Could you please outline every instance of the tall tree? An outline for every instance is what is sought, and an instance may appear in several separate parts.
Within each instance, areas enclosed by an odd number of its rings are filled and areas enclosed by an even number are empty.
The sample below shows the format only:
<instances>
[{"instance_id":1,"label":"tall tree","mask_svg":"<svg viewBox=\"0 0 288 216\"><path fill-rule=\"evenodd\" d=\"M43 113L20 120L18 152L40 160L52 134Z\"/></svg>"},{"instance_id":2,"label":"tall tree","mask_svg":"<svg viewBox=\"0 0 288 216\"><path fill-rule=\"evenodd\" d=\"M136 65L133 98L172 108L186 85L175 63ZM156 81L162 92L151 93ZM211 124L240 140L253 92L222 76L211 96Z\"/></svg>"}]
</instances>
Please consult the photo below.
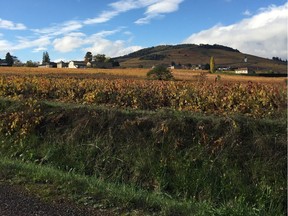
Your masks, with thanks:
<instances>
[{"instance_id":1,"label":"tall tree","mask_svg":"<svg viewBox=\"0 0 288 216\"><path fill-rule=\"evenodd\" d=\"M28 67L37 67L38 65L38 63L36 62L32 62L34 61L30 60L26 62L25 66Z\"/></svg>"},{"instance_id":2,"label":"tall tree","mask_svg":"<svg viewBox=\"0 0 288 216\"><path fill-rule=\"evenodd\" d=\"M50 62L50 58L48 52L46 51L47 52L43 52L42 64L49 64Z\"/></svg>"},{"instance_id":3,"label":"tall tree","mask_svg":"<svg viewBox=\"0 0 288 216\"><path fill-rule=\"evenodd\" d=\"M13 60L13 65L16 66L22 66L23 64L18 58L17 56L12 56Z\"/></svg>"},{"instance_id":4,"label":"tall tree","mask_svg":"<svg viewBox=\"0 0 288 216\"><path fill-rule=\"evenodd\" d=\"M84 60L86 63L90 62L91 64L93 57L92 53L88 51L85 56L84 59Z\"/></svg>"},{"instance_id":5,"label":"tall tree","mask_svg":"<svg viewBox=\"0 0 288 216\"><path fill-rule=\"evenodd\" d=\"M8 52L6 55L5 60L8 66L12 66L14 62L14 60L10 53Z\"/></svg>"},{"instance_id":6,"label":"tall tree","mask_svg":"<svg viewBox=\"0 0 288 216\"><path fill-rule=\"evenodd\" d=\"M105 62L106 58L105 54L98 54L93 57L96 62Z\"/></svg>"},{"instance_id":7,"label":"tall tree","mask_svg":"<svg viewBox=\"0 0 288 216\"><path fill-rule=\"evenodd\" d=\"M210 73L215 73L216 69L215 68L215 62L214 57L213 55L210 59Z\"/></svg>"}]
</instances>

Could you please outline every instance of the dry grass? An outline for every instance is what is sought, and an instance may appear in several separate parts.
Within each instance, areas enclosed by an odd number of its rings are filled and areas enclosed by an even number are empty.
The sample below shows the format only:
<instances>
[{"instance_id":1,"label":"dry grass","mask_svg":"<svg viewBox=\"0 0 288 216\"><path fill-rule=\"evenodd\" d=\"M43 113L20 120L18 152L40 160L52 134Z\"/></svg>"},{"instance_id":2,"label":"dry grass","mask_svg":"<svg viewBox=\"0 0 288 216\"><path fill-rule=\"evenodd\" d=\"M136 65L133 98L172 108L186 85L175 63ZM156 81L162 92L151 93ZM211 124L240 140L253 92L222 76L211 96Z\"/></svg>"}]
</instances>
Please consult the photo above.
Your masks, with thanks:
<instances>
[{"instance_id":1,"label":"dry grass","mask_svg":"<svg viewBox=\"0 0 288 216\"><path fill-rule=\"evenodd\" d=\"M94 74L101 73L119 75L135 76L142 73L140 72L143 71L143 70L147 72L147 70L143 69L80 69L60 68L39 68L19 67L0 67L0 74L32 74L30 75L39 74L77 74L81 73L86 74Z\"/></svg>"},{"instance_id":2,"label":"dry grass","mask_svg":"<svg viewBox=\"0 0 288 216\"><path fill-rule=\"evenodd\" d=\"M286 78L280 77L261 77L253 76L239 75L219 74L211 74L207 71L199 70L194 71L192 70L173 70L173 74L177 80L198 81L206 81L215 82L215 80L217 80L223 82L245 82L243 83L251 82L275 84L286 85L287 81L287 76Z\"/></svg>"}]
</instances>

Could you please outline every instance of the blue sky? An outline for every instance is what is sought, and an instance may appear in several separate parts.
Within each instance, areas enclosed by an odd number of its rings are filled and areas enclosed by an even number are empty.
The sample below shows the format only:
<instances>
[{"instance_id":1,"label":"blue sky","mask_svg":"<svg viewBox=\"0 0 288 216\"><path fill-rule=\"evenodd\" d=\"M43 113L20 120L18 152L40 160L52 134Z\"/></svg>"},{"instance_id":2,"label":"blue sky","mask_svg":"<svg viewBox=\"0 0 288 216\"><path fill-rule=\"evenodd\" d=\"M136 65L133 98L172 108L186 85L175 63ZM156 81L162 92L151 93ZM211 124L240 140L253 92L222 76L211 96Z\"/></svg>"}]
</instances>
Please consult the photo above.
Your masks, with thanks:
<instances>
[{"instance_id":1,"label":"blue sky","mask_svg":"<svg viewBox=\"0 0 288 216\"><path fill-rule=\"evenodd\" d=\"M0 20L0 58L5 58L5 53L10 52L24 62L28 60L41 61L43 52L47 50L52 61L65 60L82 60L88 50L95 54L104 54L110 57L120 56L143 48L166 44L195 43L220 44L235 48L245 53L271 58L275 56L287 59L287 33L288 5L287 0L148 0L14 0L10 3L0 0L1 5Z\"/></svg>"}]
</instances>

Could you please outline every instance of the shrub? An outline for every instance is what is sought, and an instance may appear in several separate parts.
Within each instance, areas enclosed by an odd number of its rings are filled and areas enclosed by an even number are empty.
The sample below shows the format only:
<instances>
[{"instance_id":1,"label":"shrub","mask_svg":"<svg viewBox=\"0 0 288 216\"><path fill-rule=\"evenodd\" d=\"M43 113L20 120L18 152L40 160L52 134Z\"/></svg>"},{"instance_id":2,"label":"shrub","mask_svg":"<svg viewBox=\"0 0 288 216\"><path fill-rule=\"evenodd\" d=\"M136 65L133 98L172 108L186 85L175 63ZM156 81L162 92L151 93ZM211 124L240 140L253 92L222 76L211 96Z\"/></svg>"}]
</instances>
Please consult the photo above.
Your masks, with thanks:
<instances>
[{"instance_id":1,"label":"shrub","mask_svg":"<svg viewBox=\"0 0 288 216\"><path fill-rule=\"evenodd\" d=\"M150 79L159 80L172 80L174 79L173 75L171 71L165 67L161 65L155 67L147 73L147 77Z\"/></svg>"}]
</instances>

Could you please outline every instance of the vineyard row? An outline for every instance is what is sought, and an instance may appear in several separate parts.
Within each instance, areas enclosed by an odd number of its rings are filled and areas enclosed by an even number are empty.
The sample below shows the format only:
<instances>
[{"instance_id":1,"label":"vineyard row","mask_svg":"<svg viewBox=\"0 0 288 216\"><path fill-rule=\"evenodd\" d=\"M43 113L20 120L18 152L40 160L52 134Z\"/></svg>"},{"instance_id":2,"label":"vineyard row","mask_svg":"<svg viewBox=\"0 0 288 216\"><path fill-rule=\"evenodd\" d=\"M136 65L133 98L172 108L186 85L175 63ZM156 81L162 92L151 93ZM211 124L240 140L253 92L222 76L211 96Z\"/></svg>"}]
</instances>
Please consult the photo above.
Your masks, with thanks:
<instances>
[{"instance_id":1,"label":"vineyard row","mask_svg":"<svg viewBox=\"0 0 288 216\"><path fill-rule=\"evenodd\" d=\"M147 110L155 110L161 108L169 108L177 110L185 110L195 112L219 114L243 114L255 117L259 117L272 116L280 111L286 109L287 88L273 85L266 85L250 82L246 84L240 83L213 83L171 82L152 81L142 80L125 80L121 79L117 80L97 79L59 78L40 77L0 76L0 96L5 97L22 99L29 98L33 98L37 100L48 100L86 104L97 104L106 105L114 107Z\"/></svg>"}]
</instances>

